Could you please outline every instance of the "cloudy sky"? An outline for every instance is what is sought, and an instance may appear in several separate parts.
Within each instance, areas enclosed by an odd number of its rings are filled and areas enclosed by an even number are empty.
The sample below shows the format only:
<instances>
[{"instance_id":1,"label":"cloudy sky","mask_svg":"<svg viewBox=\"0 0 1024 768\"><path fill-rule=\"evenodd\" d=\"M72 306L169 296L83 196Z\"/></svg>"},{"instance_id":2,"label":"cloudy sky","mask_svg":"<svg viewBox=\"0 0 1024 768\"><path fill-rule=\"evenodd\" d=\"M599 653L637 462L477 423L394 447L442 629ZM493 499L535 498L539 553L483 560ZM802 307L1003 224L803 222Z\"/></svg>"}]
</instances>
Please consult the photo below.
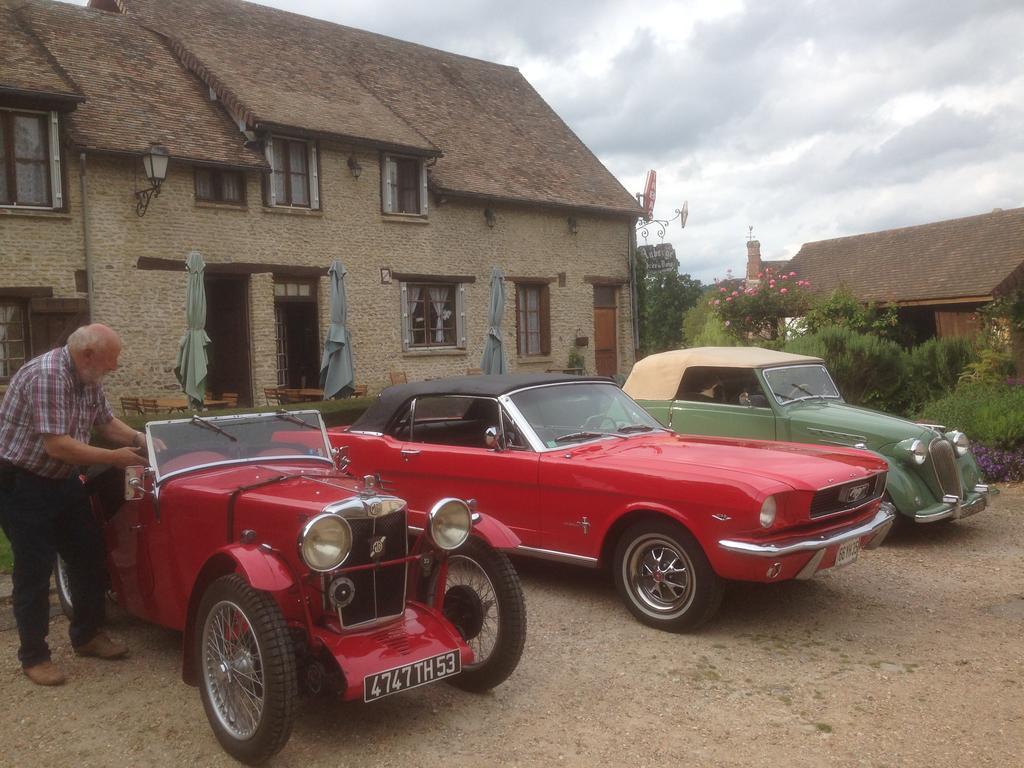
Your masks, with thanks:
<instances>
[{"instance_id":1,"label":"cloudy sky","mask_svg":"<svg viewBox=\"0 0 1024 768\"><path fill-rule=\"evenodd\" d=\"M401 0L258 0L266 4L471 56L515 65L631 193L641 191L647 169L658 171L657 217L668 218L687 200L690 216L684 231L675 223L666 234L681 260L681 270L706 281L744 268L748 226L752 226L766 259L790 258L806 242L1024 205L1024 4L1019 0L802 0L515 0L452 0L436 3Z\"/></svg>"}]
</instances>

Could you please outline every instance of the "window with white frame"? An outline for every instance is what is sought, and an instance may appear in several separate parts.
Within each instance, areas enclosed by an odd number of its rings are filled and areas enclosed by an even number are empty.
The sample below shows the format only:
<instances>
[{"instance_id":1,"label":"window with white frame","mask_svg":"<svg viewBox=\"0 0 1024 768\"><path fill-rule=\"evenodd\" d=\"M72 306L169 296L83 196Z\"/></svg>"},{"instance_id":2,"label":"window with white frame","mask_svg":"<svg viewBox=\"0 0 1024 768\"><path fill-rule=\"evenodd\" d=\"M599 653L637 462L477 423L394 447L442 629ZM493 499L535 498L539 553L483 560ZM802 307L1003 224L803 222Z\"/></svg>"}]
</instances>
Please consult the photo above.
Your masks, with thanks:
<instances>
[{"instance_id":1,"label":"window with white frame","mask_svg":"<svg viewBox=\"0 0 1024 768\"><path fill-rule=\"evenodd\" d=\"M449 282L410 282L401 284L403 331L403 349L424 349L444 347L464 348L466 344L464 329L464 284Z\"/></svg>"},{"instance_id":2,"label":"window with white frame","mask_svg":"<svg viewBox=\"0 0 1024 768\"><path fill-rule=\"evenodd\" d=\"M519 357L550 355L550 295L548 283L528 283L518 282L516 286L516 322L517 350Z\"/></svg>"},{"instance_id":3,"label":"window with white frame","mask_svg":"<svg viewBox=\"0 0 1024 768\"><path fill-rule=\"evenodd\" d=\"M267 203L272 206L320 209L317 149L316 142L277 136L273 136L266 139L266 158L271 167L267 184Z\"/></svg>"},{"instance_id":4,"label":"window with white frame","mask_svg":"<svg viewBox=\"0 0 1024 768\"><path fill-rule=\"evenodd\" d=\"M62 178L60 164L59 118L57 112L46 112L0 108L0 206L39 208L63 208Z\"/></svg>"},{"instance_id":5,"label":"window with white frame","mask_svg":"<svg viewBox=\"0 0 1024 768\"><path fill-rule=\"evenodd\" d=\"M419 158L384 154L382 162L382 208L385 213L426 216L427 212L427 176L424 162Z\"/></svg>"}]
</instances>

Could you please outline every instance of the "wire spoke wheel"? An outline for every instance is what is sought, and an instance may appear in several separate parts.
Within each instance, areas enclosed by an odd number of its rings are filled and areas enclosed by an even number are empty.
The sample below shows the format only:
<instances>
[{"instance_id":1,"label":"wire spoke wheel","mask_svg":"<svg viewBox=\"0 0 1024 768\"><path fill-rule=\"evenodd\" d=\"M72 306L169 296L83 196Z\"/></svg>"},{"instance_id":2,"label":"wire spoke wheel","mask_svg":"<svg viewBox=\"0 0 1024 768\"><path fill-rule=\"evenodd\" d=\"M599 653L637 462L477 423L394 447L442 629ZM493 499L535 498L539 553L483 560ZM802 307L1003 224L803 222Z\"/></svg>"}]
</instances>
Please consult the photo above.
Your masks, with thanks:
<instances>
[{"instance_id":1,"label":"wire spoke wheel","mask_svg":"<svg viewBox=\"0 0 1024 768\"><path fill-rule=\"evenodd\" d=\"M250 739L261 722L265 699L262 658L252 627L239 606L227 600L216 604L208 615L203 630L203 680L222 726L237 739Z\"/></svg>"},{"instance_id":2,"label":"wire spoke wheel","mask_svg":"<svg viewBox=\"0 0 1024 768\"><path fill-rule=\"evenodd\" d=\"M449 559L445 591L445 613L459 629L474 654L474 662L467 669L477 668L489 659L497 643L500 629L500 611L494 587L486 573L476 561L463 556L456 555Z\"/></svg>"}]
</instances>

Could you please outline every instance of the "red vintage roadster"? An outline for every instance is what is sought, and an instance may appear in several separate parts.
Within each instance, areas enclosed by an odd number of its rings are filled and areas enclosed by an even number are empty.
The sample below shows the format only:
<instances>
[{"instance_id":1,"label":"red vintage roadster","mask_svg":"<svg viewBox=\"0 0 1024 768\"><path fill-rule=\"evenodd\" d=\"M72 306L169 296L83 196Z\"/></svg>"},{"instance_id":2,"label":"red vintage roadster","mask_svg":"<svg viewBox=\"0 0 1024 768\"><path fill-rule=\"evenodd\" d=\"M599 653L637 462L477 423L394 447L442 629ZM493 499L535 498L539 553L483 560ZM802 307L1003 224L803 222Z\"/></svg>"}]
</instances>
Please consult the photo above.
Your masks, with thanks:
<instances>
[{"instance_id":1,"label":"red vintage roadster","mask_svg":"<svg viewBox=\"0 0 1024 768\"><path fill-rule=\"evenodd\" d=\"M89 480L95 511L104 529L111 593L129 614L183 632L183 678L199 688L208 719L220 743L235 758L254 765L281 750L290 736L299 690L369 701L440 680L477 692L502 683L517 666L525 640L525 609L517 575L500 548L512 548L519 542L510 530L447 493L435 499L417 537L408 537L405 501L380 489L370 478L356 480L346 470L344 451L332 451L317 411L189 418L148 424L151 468L112 469ZM72 610L74 588L58 561L58 592L66 610Z\"/></svg>"},{"instance_id":2,"label":"red vintage roadster","mask_svg":"<svg viewBox=\"0 0 1024 768\"><path fill-rule=\"evenodd\" d=\"M879 545L893 523L892 507L881 501L886 479L885 462L862 450L736 439L680 436L664 428L608 379L545 375L467 376L389 387L352 427L329 432L334 445L348 447L358 472L379 472L382 481L409 501L411 524L426 527L430 505L441 491L475 499L480 509L507 524L521 540L515 553L592 567L611 566L619 592L631 613L649 625L675 631L697 627L716 613L725 580L774 581L805 578L855 561L861 551Z\"/></svg>"}]
</instances>

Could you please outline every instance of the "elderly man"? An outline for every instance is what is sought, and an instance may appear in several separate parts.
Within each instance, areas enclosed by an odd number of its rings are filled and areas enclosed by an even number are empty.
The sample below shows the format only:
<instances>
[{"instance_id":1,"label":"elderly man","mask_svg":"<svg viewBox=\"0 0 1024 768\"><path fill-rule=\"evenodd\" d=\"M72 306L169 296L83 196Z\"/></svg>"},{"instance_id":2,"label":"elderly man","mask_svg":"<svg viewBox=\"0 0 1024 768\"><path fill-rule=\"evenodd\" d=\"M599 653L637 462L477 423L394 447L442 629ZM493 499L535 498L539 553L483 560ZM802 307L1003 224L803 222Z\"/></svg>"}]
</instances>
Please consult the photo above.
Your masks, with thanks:
<instances>
[{"instance_id":1,"label":"elderly man","mask_svg":"<svg viewBox=\"0 0 1024 768\"><path fill-rule=\"evenodd\" d=\"M0 408L0 523L13 548L13 606L20 637L19 659L27 677L38 685L60 685L66 677L52 661L46 639L49 625L49 581L56 554L61 554L67 564L74 611L69 635L76 654L108 659L125 657L128 647L109 638L100 628L104 619L105 580L101 532L93 519L79 475L80 465L110 464L122 468L142 463L146 437L113 416L101 383L107 373L116 370L122 342L112 329L97 323L76 329L65 345L26 362L12 378ZM109 450L88 445L92 429L108 441L125 447Z\"/></svg>"}]
</instances>

